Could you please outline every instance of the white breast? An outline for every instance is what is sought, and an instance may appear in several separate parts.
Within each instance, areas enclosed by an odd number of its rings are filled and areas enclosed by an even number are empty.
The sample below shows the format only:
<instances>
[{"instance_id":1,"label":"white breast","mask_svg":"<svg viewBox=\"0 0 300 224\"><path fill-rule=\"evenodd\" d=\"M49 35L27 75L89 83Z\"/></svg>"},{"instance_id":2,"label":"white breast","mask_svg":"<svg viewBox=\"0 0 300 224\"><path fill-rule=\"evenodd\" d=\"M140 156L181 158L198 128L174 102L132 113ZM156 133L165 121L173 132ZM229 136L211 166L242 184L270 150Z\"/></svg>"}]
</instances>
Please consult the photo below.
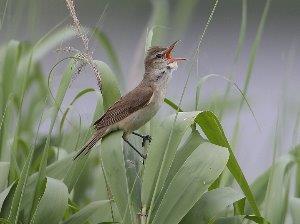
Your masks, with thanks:
<instances>
[{"instance_id":1,"label":"white breast","mask_svg":"<svg viewBox=\"0 0 300 224\"><path fill-rule=\"evenodd\" d=\"M160 91L155 91L152 97L149 102L146 106L130 115L126 118L118 123L118 128L123 130L126 132L131 133L131 132L140 128L154 117L158 111L162 103L164 98L164 94Z\"/></svg>"}]
</instances>

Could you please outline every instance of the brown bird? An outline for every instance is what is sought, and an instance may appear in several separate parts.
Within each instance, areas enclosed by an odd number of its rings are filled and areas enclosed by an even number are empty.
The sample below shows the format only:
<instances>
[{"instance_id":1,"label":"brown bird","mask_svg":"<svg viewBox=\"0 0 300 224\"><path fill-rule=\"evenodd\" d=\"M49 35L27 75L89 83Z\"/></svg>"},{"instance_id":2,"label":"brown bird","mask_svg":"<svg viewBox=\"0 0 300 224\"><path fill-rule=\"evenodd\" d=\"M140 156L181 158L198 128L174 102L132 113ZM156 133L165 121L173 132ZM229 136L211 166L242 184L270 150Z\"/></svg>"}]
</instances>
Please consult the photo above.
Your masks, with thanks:
<instances>
[{"instance_id":1,"label":"brown bird","mask_svg":"<svg viewBox=\"0 0 300 224\"><path fill-rule=\"evenodd\" d=\"M105 112L101 118L97 120L94 124L95 131L93 135L76 155L73 159L78 158L82 153L87 154L90 150L101 138L114 131L119 130L123 130L123 139L144 159L147 157L141 153L128 141L127 136L132 133L142 138L143 140L142 147L148 139L149 143L152 138L148 135L144 136L134 132L148 122L158 111L164 100L166 92L167 85L171 77L173 71L177 69L177 61L185 60L185 58L174 58L171 53L178 41L173 43L173 44L166 48L155 46L150 48L147 53L145 60L145 73L143 78L137 87L122 97L116 102Z\"/></svg>"}]
</instances>

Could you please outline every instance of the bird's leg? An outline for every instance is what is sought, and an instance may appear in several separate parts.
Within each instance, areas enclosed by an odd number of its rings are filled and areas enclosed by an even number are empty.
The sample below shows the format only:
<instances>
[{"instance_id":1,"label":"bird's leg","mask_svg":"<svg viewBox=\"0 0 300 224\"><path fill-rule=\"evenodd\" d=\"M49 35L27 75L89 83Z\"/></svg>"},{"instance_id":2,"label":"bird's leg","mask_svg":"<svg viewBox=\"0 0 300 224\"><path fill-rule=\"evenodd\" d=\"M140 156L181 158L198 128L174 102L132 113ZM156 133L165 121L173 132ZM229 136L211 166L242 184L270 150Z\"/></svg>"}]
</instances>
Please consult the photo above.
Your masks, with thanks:
<instances>
[{"instance_id":1,"label":"bird's leg","mask_svg":"<svg viewBox=\"0 0 300 224\"><path fill-rule=\"evenodd\" d=\"M149 144L152 140L152 139L150 135L142 135L138 133L134 132L131 133L142 138L143 139L142 146L143 148L145 145L146 141L149 141Z\"/></svg>"},{"instance_id":2,"label":"bird's leg","mask_svg":"<svg viewBox=\"0 0 300 224\"><path fill-rule=\"evenodd\" d=\"M123 136L123 140L132 148L143 158L144 161L146 158L146 156L144 155L137 149L124 137Z\"/></svg>"}]
</instances>

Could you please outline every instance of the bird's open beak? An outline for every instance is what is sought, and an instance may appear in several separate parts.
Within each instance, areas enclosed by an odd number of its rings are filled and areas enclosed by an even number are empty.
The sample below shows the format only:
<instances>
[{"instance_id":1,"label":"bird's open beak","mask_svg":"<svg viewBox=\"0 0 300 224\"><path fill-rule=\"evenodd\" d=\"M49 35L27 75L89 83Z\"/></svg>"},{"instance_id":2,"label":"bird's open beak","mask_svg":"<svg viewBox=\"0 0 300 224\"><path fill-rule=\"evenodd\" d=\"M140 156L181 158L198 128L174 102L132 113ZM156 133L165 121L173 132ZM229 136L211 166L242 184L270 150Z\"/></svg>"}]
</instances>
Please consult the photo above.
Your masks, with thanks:
<instances>
[{"instance_id":1,"label":"bird's open beak","mask_svg":"<svg viewBox=\"0 0 300 224\"><path fill-rule=\"evenodd\" d=\"M168 47L164 52L164 54L167 60L168 60L168 64L172 63L176 61L186 60L186 58L175 58L172 56L172 52L174 48L179 41L176 41Z\"/></svg>"}]
</instances>

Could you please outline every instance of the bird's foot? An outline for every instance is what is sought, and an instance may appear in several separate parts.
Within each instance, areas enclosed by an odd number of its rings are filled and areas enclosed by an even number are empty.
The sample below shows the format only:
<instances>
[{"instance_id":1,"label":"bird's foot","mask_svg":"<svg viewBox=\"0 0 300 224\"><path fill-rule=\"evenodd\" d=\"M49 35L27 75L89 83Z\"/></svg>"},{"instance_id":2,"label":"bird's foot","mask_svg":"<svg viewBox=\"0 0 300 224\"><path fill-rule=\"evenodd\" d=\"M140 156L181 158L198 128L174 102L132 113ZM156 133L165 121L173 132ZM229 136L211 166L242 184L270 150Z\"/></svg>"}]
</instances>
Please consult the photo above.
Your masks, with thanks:
<instances>
[{"instance_id":1,"label":"bird's foot","mask_svg":"<svg viewBox=\"0 0 300 224\"><path fill-rule=\"evenodd\" d=\"M144 147L147 141L150 143L151 143L152 139L153 138L149 135L146 135L142 137L143 141L142 142L142 147Z\"/></svg>"}]
</instances>

